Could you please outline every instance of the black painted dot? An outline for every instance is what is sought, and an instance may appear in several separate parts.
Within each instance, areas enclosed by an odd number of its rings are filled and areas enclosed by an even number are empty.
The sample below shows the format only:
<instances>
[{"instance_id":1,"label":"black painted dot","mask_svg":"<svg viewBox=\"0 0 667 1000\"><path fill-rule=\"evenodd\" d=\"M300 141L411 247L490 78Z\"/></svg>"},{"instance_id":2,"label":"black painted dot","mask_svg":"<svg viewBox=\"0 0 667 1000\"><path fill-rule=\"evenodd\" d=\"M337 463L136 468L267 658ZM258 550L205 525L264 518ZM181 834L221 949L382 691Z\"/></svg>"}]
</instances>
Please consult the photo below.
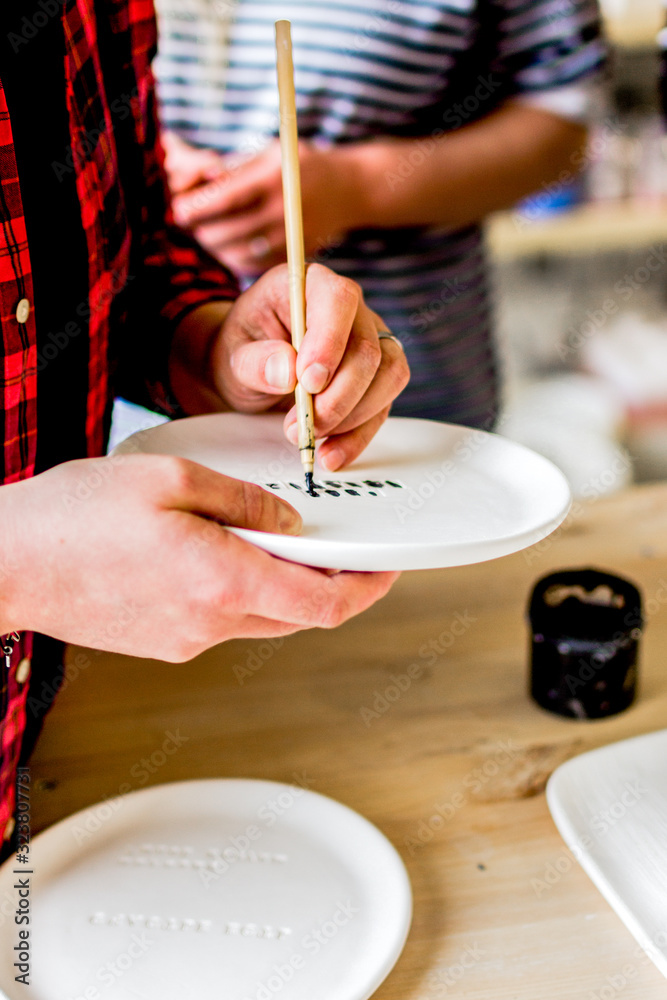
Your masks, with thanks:
<instances>
[{"instance_id":1,"label":"black painted dot","mask_svg":"<svg viewBox=\"0 0 667 1000\"><path fill-rule=\"evenodd\" d=\"M301 490L302 487L298 484L293 482L290 482L289 485L293 488L298 489L296 490Z\"/></svg>"},{"instance_id":2,"label":"black painted dot","mask_svg":"<svg viewBox=\"0 0 667 1000\"><path fill-rule=\"evenodd\" d=\"M327 489L325 492L330 495L337 497L341 494L337 491L331 489Z\"/></svg>"},{"instance_id":3,"label":"black painted dot","mask_svg":"<svg viewBox=\"0 0 667 1000\"><path fill-rule=\"evenodd\" d=\"M377 496L378 494L374 492L369 490L368 493L369 496Z\"/></svg>"},{"instance_id":4,"label":"black painted dot","mask_svg":"<svg viewBox=\"0 0 667 1000\"><path fill-rule=\"evenodd\" d=\"M387 482L386 480L387 485L397 488L402 488L401 484L399 484L395 482L387 480Z\"/></svg>"},{"instance_id":5,"label":"black painted dot","mask_svg":"<svg viewBox=\"0 0 667 1000\"><path fill-rule=\"evenodd\" d=\"M359 483L354 482L346 481L346 484L351 487L357 488L361 488Z\"/></svg>"},{"instance_id":6,"label":"black painted dot","mask_svg":"<svg viewBox=\"0 0 667 1000\"><path fill-rule=\"evenodd\" d=\"M365 480L364 482L366 486L377 488L382 488L383 484L383 482L379 481Z\"/></svg>"},{"instance_id":7,"label":"black painted dot","mask_svg":"<svg viewBox=\"0 0 667 1000\"><path fill-rule=\"evenodd\" d=\"M267 483L269 484L265 484L270 488L276 490L280 489L280 484L278 483Z\"/></svg>"},{"instance_id":8,"label":"black painted dot","mask_svg":"<svg viewBox=\"0 0 667 1000\"><path fill-rule=\"evenodd\" d=\"M326 485L336 488L340 488L342 487L342 483L337 481L331 481L327 480L326 482L325 480Z\"/></svg>"},{"instance_id":9,"label":"black painted dot","mask_svg":"<svg viewBox=\"0 0 667 1000\"><path fill-rule=\"evenodd\" d=\"M356 490L352 489L346 489L345 492L350 495L357 496L361 495Z\"/></svg>"}]
</instances>

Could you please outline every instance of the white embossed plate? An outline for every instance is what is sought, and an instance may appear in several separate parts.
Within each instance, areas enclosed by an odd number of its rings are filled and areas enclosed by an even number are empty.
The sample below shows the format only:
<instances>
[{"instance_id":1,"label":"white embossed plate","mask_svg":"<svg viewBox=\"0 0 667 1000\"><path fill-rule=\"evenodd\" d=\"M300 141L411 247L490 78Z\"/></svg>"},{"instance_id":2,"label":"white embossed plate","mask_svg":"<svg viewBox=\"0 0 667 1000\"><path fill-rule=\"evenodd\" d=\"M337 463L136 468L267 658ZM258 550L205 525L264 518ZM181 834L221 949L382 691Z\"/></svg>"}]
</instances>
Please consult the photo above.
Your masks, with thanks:
<instances>
[{"instance_id":1,"label":"white embossed plate","mask_svg":"<svg viewBox=\"0 0 667 1000\"><path fill-rule=\"evenodd\" d=\"M571 495L564 475L545 458L512 441L482 431L425 420L390 417L356 463L338 475L316 468L315 481L322 486L317 499L306 495L298 451L285 440L280 415L217 414L179 420L140 432L118 445L116 452L166 453L188 458L231 476L256 482L292 503L303 517L304 528L300 538L234 528L235 533L277 556L313 566L362 571L424 569L462 565L489 560L521 550L549 534L567 515Z\"/></svg>"},{"instance_id":2,"label":"white embossed plate","mask_svg":"<svg viewBox=\"0 0 667 1000\"><path fill-rule=\"evenodd\" d=\"M303 788L263 780L194 780L149 788L103 803L68 818L37 836L31 844L29 866L18 864L14 855L0 870L0 896L7 916L17 895L16 880L30 879L30 985L14 982L18 926L5 918L0 942L0 993L11 1000L268 1000L366 1000L389 973L402 949L411 921L411 894L407 873L395 849L373 825L349 808Z\"/></svg>"}]
</instances>

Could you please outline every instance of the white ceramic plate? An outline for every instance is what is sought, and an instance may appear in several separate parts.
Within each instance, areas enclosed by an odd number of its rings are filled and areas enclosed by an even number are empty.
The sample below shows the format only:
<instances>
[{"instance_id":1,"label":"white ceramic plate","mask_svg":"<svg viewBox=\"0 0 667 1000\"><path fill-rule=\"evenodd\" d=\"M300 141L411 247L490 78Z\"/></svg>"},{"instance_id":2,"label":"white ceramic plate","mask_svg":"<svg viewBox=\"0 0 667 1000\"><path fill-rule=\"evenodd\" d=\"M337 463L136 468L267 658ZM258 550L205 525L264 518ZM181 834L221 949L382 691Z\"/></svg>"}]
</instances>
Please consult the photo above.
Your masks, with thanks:
<instances>
[{"instance_id":1,"label":"white ceramic plate","mask_svg":"<svg viewBox=\"0 0 667 1000\"><path fill-rule=\"evenodd\" d=\"M75 814L34 838L28 868L12 857L0 870L0 900L17 899L16 878L30 878L30 986L15 982L13 946L18 943L18 926L5 922L0 947L0 989L9 1000L274 1000L366 1000L388 974L402 950L411 919L411 892L405 868L393 847L373 825L340 803L304 789L271 782L244 780L201 780L151 787Z\"/></svg>"},{"instance_id":2,"label":"white ceramic plate","mask_svg":"<svg viewBox=\"0 0 667 1000\"><path fill-rule=\"evenodd\" d=\"M277 556L313 566L365 571L422 569L464 565L503 556L529 546L549 534L566 516L570 503L570 490L562 473L546 459L513 442L491 433L424 420L390 417L357 462L339 475L316 469L315 482L322 485L317 499L306 495L298 451L284 439L281 416L224 414L184 419L139 432L120 444L116 451L172 454L186 457L234 477L254 481L289 501L301 514L305 525L300 538L232 528L237 534Z\"/></svg>"},{"instance_id":3,"label":"white ceramic plate","mask_svg":"<svg viewBox=\"0 0 667 1000\"><path fill-rule=\"evenodd\" d=\"M547 800L555 823L572 853L663 975L667 976L667 734L666 730L616 743L584 754L562 765L554 772L547 785Z\"/></svg>"}]
</instances>

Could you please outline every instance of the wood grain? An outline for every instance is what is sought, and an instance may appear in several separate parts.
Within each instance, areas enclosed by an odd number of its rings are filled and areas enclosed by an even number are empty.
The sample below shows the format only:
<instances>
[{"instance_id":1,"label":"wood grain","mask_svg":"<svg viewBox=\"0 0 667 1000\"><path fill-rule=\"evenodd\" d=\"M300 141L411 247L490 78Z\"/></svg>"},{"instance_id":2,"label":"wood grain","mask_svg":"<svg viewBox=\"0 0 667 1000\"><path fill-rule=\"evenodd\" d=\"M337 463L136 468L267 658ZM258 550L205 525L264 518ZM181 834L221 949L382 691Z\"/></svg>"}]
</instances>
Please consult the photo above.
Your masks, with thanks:
<instances>
[{"instance_id":1,"label":"wood grain","mask_svg":"<svg viewBox=\"0 0 667 1000\"><path fill-rule=\"evenodd\" d=\"M548 774L563 760L590 747L664 727L667 716L667 485L653 485L577 506L563 528L528 552L467 568L404 574L387 598L363 615L332 632L309 632L273 642L229 642L182 667L71 649L70 678L46 724L33 759L33 818L36 829L125 788L198 777L233 776L299 781L360 811L386 833L406 861L415 894L415 920L403 957L377 994L378 1000L417 1000L456 995L471 1000L525 1000L606 997L613 981L624 1000L664 1000L667 985L567 851L550 818L542 791ZM565 720L541 711L526 696L527 654L526 603L535 580L556 568L594 566L627 576L640 586L650 615L642 641L641 694L636 705L617 718L595 722ZM174 754L159 754L168 733L180 733L185 742Z\"/></svg>"}]
</instances>

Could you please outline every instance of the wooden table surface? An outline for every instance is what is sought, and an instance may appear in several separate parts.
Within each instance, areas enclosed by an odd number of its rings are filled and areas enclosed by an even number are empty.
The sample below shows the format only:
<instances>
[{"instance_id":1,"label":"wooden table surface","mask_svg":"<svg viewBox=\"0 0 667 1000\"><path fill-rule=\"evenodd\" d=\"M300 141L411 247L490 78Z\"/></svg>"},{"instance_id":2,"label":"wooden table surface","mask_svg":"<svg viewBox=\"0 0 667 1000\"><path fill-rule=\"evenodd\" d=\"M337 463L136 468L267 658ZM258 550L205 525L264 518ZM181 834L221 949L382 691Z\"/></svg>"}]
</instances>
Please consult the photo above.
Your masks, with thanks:
<instances>
[{"instance_id":1,"label":"wooden table surface","mask_svg":"<svg viewBox=\"0 0 667 1000\"><path fill-rule=\"evenodd\" d=\"M71 649L69 680L50 715L32 761L32 816L35 830L123 789L199 777L252 777L302 783L363 813L389 837L405 861L414 891L414 923L402 957L376 995L377 1000L428 1000L449 995L474 1000L557 1000L562 997L586 1000L665 1000L667 983L638 949L632 937L568 853L551 820L543 792L545 779L562 760L590 748L666 726L667 712L667 485L657 484L576 505L563 528L527 552L466 568L404 574L384 601L336 631L303 633L275 644L234 640L181 667ZM526 696L527 654L526 602L535 580L554 569L590 565L627 576L640 585L650 614L641 649L641 692L636 706L614 719L595 722L568 721L540 710ZM179 734L183 744L169 756L160 750L167 733Z\"/></svg>"}]
</instances>

